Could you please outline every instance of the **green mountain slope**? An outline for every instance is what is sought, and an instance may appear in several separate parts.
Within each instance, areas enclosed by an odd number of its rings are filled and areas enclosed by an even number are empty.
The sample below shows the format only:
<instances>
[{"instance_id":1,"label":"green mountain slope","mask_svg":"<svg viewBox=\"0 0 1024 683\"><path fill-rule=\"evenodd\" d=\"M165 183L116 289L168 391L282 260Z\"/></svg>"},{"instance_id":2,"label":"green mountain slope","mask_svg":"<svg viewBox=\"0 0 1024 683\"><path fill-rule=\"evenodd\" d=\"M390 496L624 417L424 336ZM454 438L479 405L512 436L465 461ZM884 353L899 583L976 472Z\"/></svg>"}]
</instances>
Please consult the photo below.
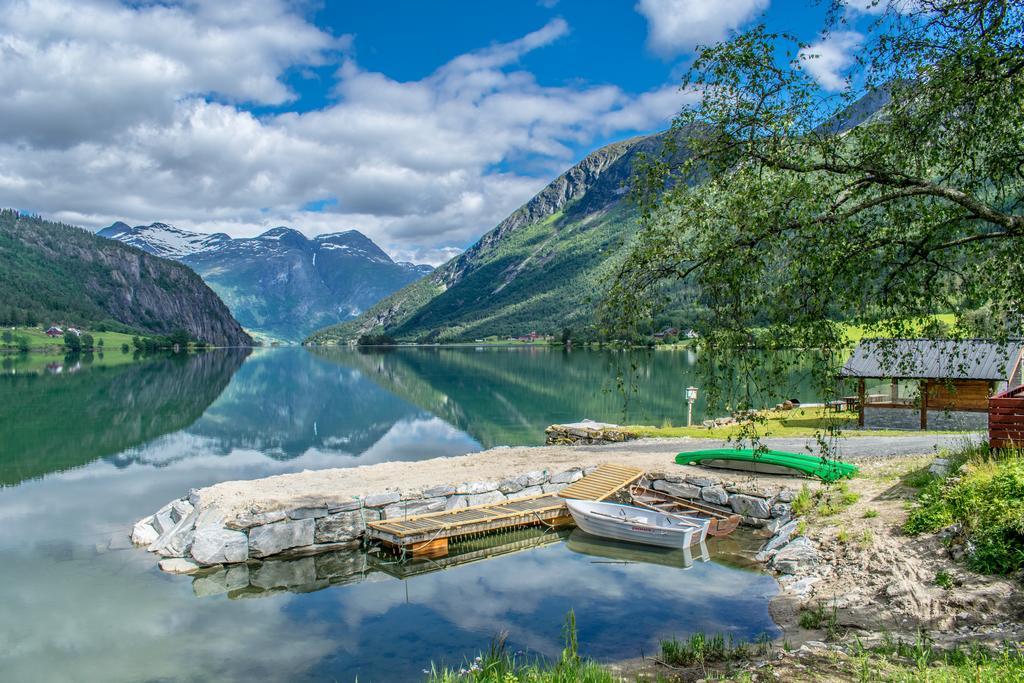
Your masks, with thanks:
<instances>
[{"instance_id":1,"label":"green mountain slope","mask_svg":"<svg viewBox=\"0 0 1024 683\"><path fill-rule=\"evenodd\" d=\"M353 321L330 327L311 335L308 341L319 343L348 342L367 332L384 333L404 341L458 341L496 335L517 335L532 332L556 333L566 326L578 331L593 326L593 310L612 272L621 263L638 228L636 210L626 199L627 187L640 154L659 154L666 133L613 143L587 156L483 237L468 250L437 269L434 273L382 300Z\"/></svg>"},{"instance_id":2,"label":"green mountain slope","mask_svg":"<svg viewBox=\"0 0 1024 683\"><path fill-rule=\"evenodd\" d=\"M192 270L180 264L150 255L136 248L102 238L76 227L51 222L10 210L0 210L0 324L41 324L62 323L91 327L102 323L114 329L166 335L178 329L185 329L195 338L220 346L250 345L252 341L215 293Z\"/></svg>"}]
</instances>

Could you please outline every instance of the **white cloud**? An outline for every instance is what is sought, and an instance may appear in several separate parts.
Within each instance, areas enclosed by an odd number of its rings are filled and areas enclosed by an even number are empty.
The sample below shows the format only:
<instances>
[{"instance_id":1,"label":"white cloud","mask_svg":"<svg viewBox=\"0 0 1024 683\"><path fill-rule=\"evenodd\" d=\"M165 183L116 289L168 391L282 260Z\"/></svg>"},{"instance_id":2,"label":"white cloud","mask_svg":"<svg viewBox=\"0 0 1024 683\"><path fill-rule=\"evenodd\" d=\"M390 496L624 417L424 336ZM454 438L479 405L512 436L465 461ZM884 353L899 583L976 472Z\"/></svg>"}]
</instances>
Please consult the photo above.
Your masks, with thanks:
<instances>
[{"instance_id":1,"label":"white cloud","mask_svg":"<svg viewBox=\"0 0 1024 683\"><path fill-rule=\"evenodd\" d=\"M863 35L854 31L832 33L824 39L799 51L799 65L805 70L825 89L831 91L838 91L846 88L847 82L844 73L854 62L853 52L863 41Z\"/></svg>"},{"instance_id":2,"label":"white cloud","mask_svg":"<svg viewBox=\"0 0 1024 683\"><path fill-rule=\"evenodd\" d=\"M613 85L544 86L517 65L521 57L564 36L570 27L560 18L519 39L460 55L419 81L399 81L364 68L345 54L349 40L325 34L281 2L236 2L228 12L220 2L124 6L110 0L22 0L0 11L0 120L0 206L12 206L95 228L119 219L135 224L160 220L193 229L249 236L283 223L312 234L356 227L393 253L409 260L435 262L499 222L574 160L573 149L602 138L665 126L687 97L671 86L634 96ZM331 103L321 109L253 115L245 104L280 105L294 97L283 79L287 70L336 63ZM326 211L304 210L306 204L330 201Z\"/></svg>"},{"instance_id":3,"label":"white cloud","mask_svg":"<svg viewBox=\"0 0 1024 683\"><path fill-rule=\"evenodd\" d=\"M769 6L769 0L639 0L634 8L648 20L648 46L654 52L666 58L692 51L699 45L711 45L726 38L729 32L738 28Z\"/></svg>"}]
</instances>

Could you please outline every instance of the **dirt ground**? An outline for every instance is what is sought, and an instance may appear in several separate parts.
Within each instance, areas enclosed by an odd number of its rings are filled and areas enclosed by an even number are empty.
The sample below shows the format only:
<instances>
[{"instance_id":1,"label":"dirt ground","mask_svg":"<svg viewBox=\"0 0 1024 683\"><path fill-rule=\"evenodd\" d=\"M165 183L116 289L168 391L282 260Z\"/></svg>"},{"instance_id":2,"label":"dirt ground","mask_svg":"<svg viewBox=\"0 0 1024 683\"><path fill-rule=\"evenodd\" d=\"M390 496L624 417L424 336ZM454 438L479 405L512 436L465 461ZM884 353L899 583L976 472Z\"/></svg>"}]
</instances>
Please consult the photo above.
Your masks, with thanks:
<instances>
[{"instance_id":1,"label":"dirt ground","mask_svg":"<svg viewBox=\"0 0 1024 683\"><path fill-rule=\"evenodd\" d=\"M917 493L902 482L904 474L927 467L933 457L916 456L861 462L862 476L850 482L849 490L859 496L857 501L837 514L808 513L805 533L818 545L821 564L807 575L818 578L804 596L793 590L791 580L783 579L783 589L770 606L773 618L783 631L773 655L727 666L754 680L804 681L854 681L850 653L861 646L866 648L897 640L913 643L923 631L941 649L978 643L995 648L1006 642L1024 643L1024 594L1020 577L1005 578L980 575L968 570L962 561L954 561L940 535L908 536L901 531L909 502ZM674 669L653 662L635 660L616 667L631 680L639 674L673 680L696 680L708 677L710 672L698 668ZM824 621L817 629L800 628L800 611L823 607ZM940 572L952 579L947 589L935 582Z\"/></svg>"}]
</instances>

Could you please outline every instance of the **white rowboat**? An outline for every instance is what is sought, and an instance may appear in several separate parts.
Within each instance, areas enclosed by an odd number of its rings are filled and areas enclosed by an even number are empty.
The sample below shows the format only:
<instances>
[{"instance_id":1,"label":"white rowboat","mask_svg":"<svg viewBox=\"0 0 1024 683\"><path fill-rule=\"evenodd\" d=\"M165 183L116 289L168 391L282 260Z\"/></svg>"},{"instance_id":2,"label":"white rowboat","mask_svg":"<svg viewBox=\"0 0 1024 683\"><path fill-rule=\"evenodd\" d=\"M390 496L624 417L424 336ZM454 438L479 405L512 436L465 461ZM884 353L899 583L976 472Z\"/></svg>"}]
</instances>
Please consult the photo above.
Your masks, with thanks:
<instances>
[{"instance_id":1,"label":"white rowboat","mask_svg":"<svg viewBox=\"0 0 1024 683\"><path fill-rule=\"evenodd\" d=\"M705 541L710 521L706 518L698 518L659 512L653 510L618 504L578 500L567 500L566 505L576 525L585 532L595 536L669 548L688 548L691 544Z\"/></svg>"}]
</instances>

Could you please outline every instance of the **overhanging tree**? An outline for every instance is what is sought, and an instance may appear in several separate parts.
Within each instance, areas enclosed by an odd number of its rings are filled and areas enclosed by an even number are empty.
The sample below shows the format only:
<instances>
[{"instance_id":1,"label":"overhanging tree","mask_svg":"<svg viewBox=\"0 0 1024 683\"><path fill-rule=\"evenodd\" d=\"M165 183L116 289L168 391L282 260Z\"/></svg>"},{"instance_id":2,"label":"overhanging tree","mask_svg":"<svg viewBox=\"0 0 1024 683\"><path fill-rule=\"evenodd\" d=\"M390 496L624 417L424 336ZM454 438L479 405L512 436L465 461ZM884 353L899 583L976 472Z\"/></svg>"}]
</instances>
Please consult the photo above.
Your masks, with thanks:
<instances>
[{"instance_id":1,"label":"overhanging tree","mask_svg":"<svg viewBox=\"0 0 1024 683\"><path fill-rule=\"evenodd\" d=\"M607 303L616 318L634 324L655 313L669 282L683 280L699 286L706 309L703 359L713 397L737 409L756 402L751 386L769 387L796 360L783 354L734 353L749 348L797 347L816 351L811 369L827 393L843 337L839 320L859 324L881 337L929 334L928 315L941 311L957 314L953 334L973 335L981 320L996 321L985 334L1020 334L1024 293L1024 43L1024 7L1008 0L892 0L871 26L842 95L829 97L806 69L816 54L791 36L756 28L700 52L683 84L703 93L698 105L681 111L674 123L686 160L679 164L680 149L665 150L672 163L654 160L635 181L634 195L642 207L643 227L636 247L618 273ZM824 32L841 29L847 15L842 1L834 0Z\"/></svg>"}]
</instances>

